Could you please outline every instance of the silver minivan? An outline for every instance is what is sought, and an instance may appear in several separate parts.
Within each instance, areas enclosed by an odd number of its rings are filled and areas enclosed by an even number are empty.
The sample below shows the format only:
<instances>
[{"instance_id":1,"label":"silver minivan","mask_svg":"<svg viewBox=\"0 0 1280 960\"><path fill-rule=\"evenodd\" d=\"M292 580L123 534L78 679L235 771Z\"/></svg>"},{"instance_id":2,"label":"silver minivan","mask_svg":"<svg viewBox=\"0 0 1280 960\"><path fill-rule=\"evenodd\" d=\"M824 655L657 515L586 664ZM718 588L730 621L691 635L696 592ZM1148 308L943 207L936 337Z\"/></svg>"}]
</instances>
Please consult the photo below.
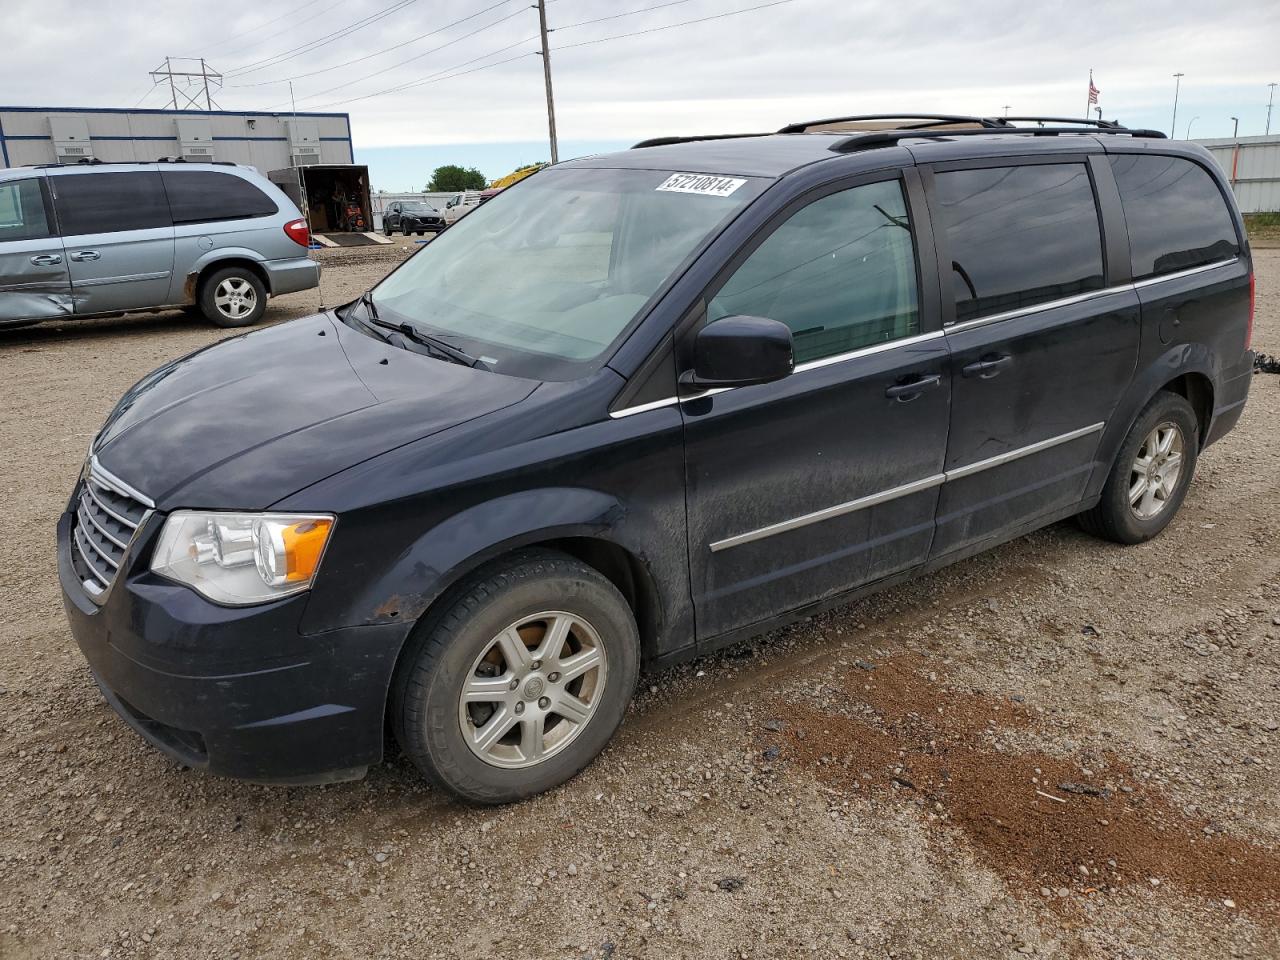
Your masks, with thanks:
<instances>
[{"instance_id":1,"label":"silver minivan","mask_svg":"<svg viewBox=\"0 0 1280 960\"><path fill-rule=\"evenodd\" d=\"M227 163L158 162L154 163L101 163L0 169L0 327L25 325L45 320L92 317L156 308L184 308L222 327L248 326L262 318L268 297L315 287L319 281L319 265L309 257L310 234L298 209L279 188L251 168Z\"/></svg>"}]
</instances>

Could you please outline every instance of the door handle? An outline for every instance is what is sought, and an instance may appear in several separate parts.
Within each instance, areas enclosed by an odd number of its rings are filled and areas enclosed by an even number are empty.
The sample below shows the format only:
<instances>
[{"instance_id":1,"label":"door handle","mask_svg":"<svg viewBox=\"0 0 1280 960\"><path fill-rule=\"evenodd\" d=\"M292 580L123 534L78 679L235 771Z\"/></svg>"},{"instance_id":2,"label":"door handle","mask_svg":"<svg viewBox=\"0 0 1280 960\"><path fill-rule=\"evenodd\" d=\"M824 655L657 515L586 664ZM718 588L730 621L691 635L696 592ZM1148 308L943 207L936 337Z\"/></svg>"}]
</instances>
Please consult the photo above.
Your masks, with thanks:
<instances>
[{"instance_id":1,"label":"door handle","mask_svg":"<svg viewBox=\"0 0 1280 960\"><path fill-rule=\"evenodd\" d=\"M985 357L975 362L964 366L961 371L963 376L967 378L976 377L983 379L990 379L998 376L1004 366L1011 362L1012 357L1007 355Z\"/></svg>"},{"instance_id":2,"label":"door handle","mask_svg":"<svg viewBox=\"0 0 1280 960\"><path fill-rule=\"evenodd\" d=\"M898 383L887 388L885 392L886 397L903 402L907 402L914 399L927 390L940 386L941 376L937 374L923 376L904 383Z\"/></svg>"},{"instance_id":3,"label":"door handle","mask_svg":"<svg viewBox=\"0 0 1280 960\"><path fill-rule=\"evenodd\" d=\"M30 263L37 266L50 266L62 263L62 255L51 254L49 255L38 255L30 257Z\"/></svg>"},{"instance_id":4,"label":"door handle","mask_svg":"<svg viewBox=\"0 0 1280 960\"><path fill-rule=\"evenodd\" d=\"M98 261L101 257L100 252L95 250L79 251L70 255L70 259L77 262L90 261Z\"/></svg>"}]
</instances>

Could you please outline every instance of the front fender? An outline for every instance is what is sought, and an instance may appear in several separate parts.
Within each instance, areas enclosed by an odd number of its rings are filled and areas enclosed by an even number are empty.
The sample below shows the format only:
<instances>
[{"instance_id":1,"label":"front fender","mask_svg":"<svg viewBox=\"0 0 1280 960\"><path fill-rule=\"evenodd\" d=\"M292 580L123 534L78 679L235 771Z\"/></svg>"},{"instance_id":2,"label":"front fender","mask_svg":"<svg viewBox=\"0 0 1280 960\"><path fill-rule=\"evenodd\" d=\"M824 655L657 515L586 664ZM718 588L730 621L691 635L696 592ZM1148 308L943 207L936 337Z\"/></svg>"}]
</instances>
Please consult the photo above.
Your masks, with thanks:
<instances>
[{"instance_id":1,"label":"front fender","mask_svg":"<svg viewBox=\"0 0 1280 960\"><path fill-rule=\"evenodd\" d=\"M1217 386L1216 370L1218 366L1215 355L1206 345L1199 343L1185 343L1172 346L1139 369L1115 408L1105 427L1097 452L1094 469L1085 497L1093 497L1100 493L1122 444L1137 416L1156 393L1168 383L1186 374L1200 374L1209 380L1215 391Z\"/></svg>"},{"instance_id":2,"label":"front fender","mask_svg":"<svg viewBox=\"0 0 1280 960\"><path fill-rule=\"evenodd\" d=\"M666 540L653 540L654 527L647 521L626 524L630 512L613 494L571 486L526 490L480 503L453 515L423 533L373 577L355 584L348 571L336 571L316 583L315 592L344 591L340 622L335 621L330 603L309 606L303 625L304 633L321 632L341 626L398 622L419 619L445 591L486 562L524 546L567 538L597 539L621 548L641 565L647 591L654 595L645 612L659 636L670 632L680 604L663 596L663 580L654 575L654 568L672 562L673 556L655 556ZM691 624L685 624L684 633L692 639ZM647 530L652 543L641 542Z\"/></svg>"}]
</instances>

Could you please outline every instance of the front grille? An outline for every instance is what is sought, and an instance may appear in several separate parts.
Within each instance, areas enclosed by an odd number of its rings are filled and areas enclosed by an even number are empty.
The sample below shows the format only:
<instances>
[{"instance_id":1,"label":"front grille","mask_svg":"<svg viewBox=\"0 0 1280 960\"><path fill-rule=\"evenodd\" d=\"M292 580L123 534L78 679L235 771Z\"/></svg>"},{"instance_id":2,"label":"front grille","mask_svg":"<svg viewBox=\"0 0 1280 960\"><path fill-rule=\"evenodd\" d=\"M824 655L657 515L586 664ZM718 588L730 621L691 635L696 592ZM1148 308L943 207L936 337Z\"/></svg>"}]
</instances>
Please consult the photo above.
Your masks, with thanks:
<instances>
[{"instance_id":1,"label":"front grille","mask_svg":"<svg viewBox=\"0 0 1280 960\"><path fill-rule=\"evenodd\" d=\"M153 505L100 467L94 459L85 474L70 528L72 563L86 590L94 597L104 594L118 574L137 531Z\"/></svg>"}]
</instances>

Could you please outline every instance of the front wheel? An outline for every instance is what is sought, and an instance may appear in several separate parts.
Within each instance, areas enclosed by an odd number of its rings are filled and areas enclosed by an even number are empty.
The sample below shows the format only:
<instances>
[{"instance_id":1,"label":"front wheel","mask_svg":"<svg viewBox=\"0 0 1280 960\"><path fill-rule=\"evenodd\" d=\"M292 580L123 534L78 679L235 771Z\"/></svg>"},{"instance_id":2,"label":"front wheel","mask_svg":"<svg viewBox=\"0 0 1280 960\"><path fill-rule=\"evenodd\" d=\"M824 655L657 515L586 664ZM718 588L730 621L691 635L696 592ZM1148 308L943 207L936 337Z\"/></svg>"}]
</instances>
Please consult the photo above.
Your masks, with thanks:
<instances>
[{"instance_id":1,"label":"front wheel","mask_svg":"<svg viewBox=\"0 0 1280 960\"><path fill-rule=\"evenodd\" d=\"M1172 521L1185 497L1193 476L1198 457L1199 424L1194 410L1184 397L1167 391L1160 391L1138 416L1121 446L1096 507L1079 515L1080 524L1088 533L1125 544L1135 544L1154 538Z\"/></svg>"},{"instance_id":2,"label":"front wheel","mask_svg":"<svg viewBox=\"0 0 1280 960\"><path fill-rule=\"evenodd\" d=\"M392 691L392 719L399 744L430 781L469 801L492 804L512 802L547 790L571 778L595 758L618 728L637 683L639 656L638 631L629 606L614 585L595 570L566 555L550 551L525 551L482 571L424 622L405 653Z\"/></svg>"}]
</instances>

